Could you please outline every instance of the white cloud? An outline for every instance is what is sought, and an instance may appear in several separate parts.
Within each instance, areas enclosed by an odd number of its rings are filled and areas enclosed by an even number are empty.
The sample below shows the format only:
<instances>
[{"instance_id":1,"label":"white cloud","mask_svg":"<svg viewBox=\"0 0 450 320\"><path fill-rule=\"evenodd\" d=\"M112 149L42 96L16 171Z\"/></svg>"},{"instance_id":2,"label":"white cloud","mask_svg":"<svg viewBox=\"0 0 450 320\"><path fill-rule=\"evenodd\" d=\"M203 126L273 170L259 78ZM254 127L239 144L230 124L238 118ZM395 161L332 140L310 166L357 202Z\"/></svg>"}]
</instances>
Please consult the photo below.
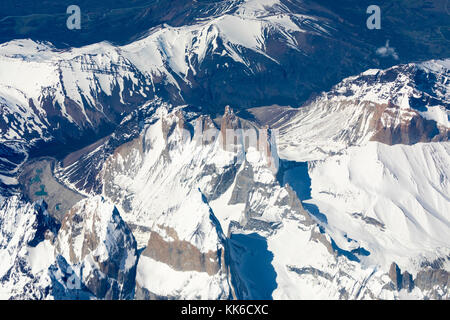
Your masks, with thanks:
<instances>
[{"instance_id":1,"label":"white cloud","mask_svg":"<svg viewBox=\"0 0 450 320\"><path fill-rule=\"evenodd\" d=\"M387 40L386 45L383 47L378 48L376 51L377 54L382 57L392 57L396 60L400 59L399 58L397 53L395 50L395 48L389 47L389 40Z\"/></svg>"}]
</instances>

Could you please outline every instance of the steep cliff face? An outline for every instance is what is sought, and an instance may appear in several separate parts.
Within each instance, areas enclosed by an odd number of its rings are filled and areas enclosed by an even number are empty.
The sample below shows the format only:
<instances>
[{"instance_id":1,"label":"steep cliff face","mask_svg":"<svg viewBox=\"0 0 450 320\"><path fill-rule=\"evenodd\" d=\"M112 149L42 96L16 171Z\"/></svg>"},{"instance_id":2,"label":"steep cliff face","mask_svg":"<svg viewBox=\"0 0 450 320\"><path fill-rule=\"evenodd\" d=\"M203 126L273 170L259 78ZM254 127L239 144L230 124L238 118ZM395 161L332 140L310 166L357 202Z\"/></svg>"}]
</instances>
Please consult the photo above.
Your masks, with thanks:
<instances>
[{"instance_id":1,"label":"steep cliff face","mask_svg":"<svg viewBox=\"0 0 450 320\"><path fill-rule=\"evenodd\" d=\"M449 294L450 276L449 272L442 268L443 267L442 263L446 260L441 258L428 265L422 265L423 269L414 277L407 271L401 272L401 270L395 262L392 263L389 272L389 276L392 281L388 286L393 290L402 291L410 293L416 288L420 289L424 293L424 297L428 299L449 299Z\"/></svg>"}]
</instances>

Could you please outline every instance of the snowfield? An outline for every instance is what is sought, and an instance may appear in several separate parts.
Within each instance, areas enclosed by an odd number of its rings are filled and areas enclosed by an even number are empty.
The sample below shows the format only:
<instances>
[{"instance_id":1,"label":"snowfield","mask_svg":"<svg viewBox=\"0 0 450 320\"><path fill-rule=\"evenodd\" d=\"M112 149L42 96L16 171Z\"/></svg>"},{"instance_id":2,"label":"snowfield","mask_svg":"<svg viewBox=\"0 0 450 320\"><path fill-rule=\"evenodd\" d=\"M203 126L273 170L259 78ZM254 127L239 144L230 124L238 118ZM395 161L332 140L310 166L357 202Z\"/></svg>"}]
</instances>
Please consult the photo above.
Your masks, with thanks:
<instances>
[{"instance_id":1,"label":"snowfield","mask_svg":"<svg viewBox=\"0 0 450 320\"><path fill-rule=\"evenodd\" d=\"M345 238L354 239L363 247L369 251L370 255L361 260L367 265L378 264L387 270L393 261L414 275L419 268L422 259L433 260L440 255L449 255L450 244L450 142L437 143L389 146L371 141L366 146L349 148L343 155L334 156L322 161L310 162L311 190L312 199L305 202L315 204L328 221L324 226L343 249L351 245Z\"/></svg>"}]
</instances>

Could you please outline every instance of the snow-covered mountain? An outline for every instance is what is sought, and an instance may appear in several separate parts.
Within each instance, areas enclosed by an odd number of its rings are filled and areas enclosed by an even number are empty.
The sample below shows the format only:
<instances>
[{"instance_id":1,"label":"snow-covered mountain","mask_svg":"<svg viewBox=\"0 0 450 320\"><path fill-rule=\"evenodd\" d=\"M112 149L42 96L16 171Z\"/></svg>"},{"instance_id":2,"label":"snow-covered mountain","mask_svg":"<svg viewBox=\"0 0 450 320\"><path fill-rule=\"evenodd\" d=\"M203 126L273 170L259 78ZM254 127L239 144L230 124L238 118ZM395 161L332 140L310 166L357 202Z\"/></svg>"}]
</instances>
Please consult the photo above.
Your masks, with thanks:
<instances>
[{"instance_id":1,"label":"snow-covered mountain","mask_svg":"<svg viewBox=\"0 0 450 320\"><path fill-rule=\"evenodd\" d=\"M414 144L419 142L444 141L449 140L450 116L449 94L450 59L414 64L400 65L384 70L369 70L359 75L345 79L327 92L320 95L299 109L290 108L270 107L255 108L250 111L260 123L269 125L280 130L280 152L283 158L300 161L313 160L340 152L349 146L365 144L369 141L377 141L387 144Z\"/></svg>"},{"instance_id":2,"label":"snow-covered mountain","mask_svg":"<svg viewBox=\"0 0 450 320\"><path fill-rule=\"evenodd\" d=\"M48 214L46 203L42 201L34 206L16 197L12 197L2 203L0 210L1 240L0 254L2 258L0 299L82 299L105 298L109 299L130 298L134 297L134 288L137 256L136 243L133 236L113 205L98 196L82 202L73 207L61 224Z\"/></svg>"},{"instance_id":3,"label":"snow-covered mountain","mask_svg":"<svg viewBox=\"0 0 450 320\"><path fill-rule=\"evenodd\" d=\"M0 299L440 299L449 299L450 245L450 152L449 132L450 103L449 88L450 67L448 59L395 65L386 69L359 70L363 65L346 64L374 48L357 46L342 19L297 1L216 1L190 22L154 27L134 42L119 46L104 42L79 48L59 49L48 43L29 40L16 40L0 45ZM345 71L326 75L320 60L336 55ZM308 96L332 80L334 87L304 102ZM332 46L335 40L348 44L348 53L343 46ZM344 74L356 75L342 79Z\"/></svg>"},{"instance_id":4,"label":"snow-covered mountain","mask_svg":"<svg viewBox=\"0 0 450 320\"><path fill-rule=\"evenodd\" d=\"M151 29L138 40L122 46L115 46L107 42L98 43L79 48L59 49L49 43L30 40L14 40L0 45L0 84L2 116L0 120L0 140L50 141L63 142L74 141L75 146L81 146L112 131L125 115L156 96L174 104L195 104L212 114L220 113L226 105L232 105L237 109L279 101L297 103L305 101L314 90L322 90L339 80L342 74L349 75L362 69L342 60L342 68L325 78L303 72L306 67L323 68L322 64L314 59L315 55L337 59L343 52L331 52L329 47L336 47L338 39L345 38L351 43L357 41L338 19L331 19L320 11L316 13L307 6L273 0L229 1L215 3L216 10L208 10L209 15L192 21L188 24L175 27L165 24ZM367 49L356 46L346 52L354 54L356 60L367 61L366 56L372 48Z\"/></svg>"},{"instance_id":5,"label":"snow-covered mountain","mask_svg":"<svg viewBox=\"0 0 450 320\"><path fill-rule=\"evenodd\" d=\"M103 196L116 205L135 236L139 247L144 249L137 265L136 298L275 298L447 298L447 258L449 253L448 233L448 142L422 143L411 146L391 146L375 142L349 148L343 154L305 163L278 159L275 139L271 139L270 130L236 116L231 109L227 109L223 117L215 121L187 107L172 107L160 101L144 106L125 120L116 132L100 144L68 156L56 169L56 176L89 197ZM230 148L223 133L230 129L256 129L256 143L252 146L249 133L242 131ZM116 147L118 132L128 140ZM86 176L95 177L93 184L84 184ZM394 190L412 183L412 187L399 192ZM85 171L88 162L97 164ZM135 126L136 119L142 119L139 126ZM397 275L397 269L404 272Z\"/></svg>"},{"instance_id":6,"label":"snow-covered mountain","mask_svg":"<svg viewBox=\"0 0 450 320\"><path fill-rule=\"evenodd\" d=\"M101 194L117 205L118 209L101 205L100 196L86 191L90 202L77 204L65 217L55 245L55 255L59 253L76 269L103 268L91 261L101 261L104 250L89 230L108 229L108 219L116 222L119 212L137 238L138 246L145 249L136 262L136 298L320 298L382 298L414 297L447 298L447 280L448 232L448 143L419 144L415 146L388 146L375 142L349 150L347 155L331 157L325 161L311 162L306 174L302 174L301 166L282 169L284 187L269 161L267 149L262 152L238 144L235 153L224 150L219 129L217 141L205 145L192 137L182 135L182 127L191 124L195 133L199 126L213 122L202 116L188 118L189 113L176 109L169 111L159 105L148 124L144 124L138 137L120 146L107 156L97 176L101 183ZM394 262L412 279L406 291L398 292L397 279L388 272ZM89 293L102 298L103 285L92 283L82 276ZM306 183L311 178L311 199L301 202L304 196L297 184ZM77 162L60 169L57 175L69 177ZM123 247L113 233L105 244ZM410 182L418 185L399 193L391 192ZM118 259L127 259L135 253L115 253ZM397 164L397 149L404 154L404 160ZM424 167L425 162L429 168L423 173L416 169ZM344 164L349 172L335 167ZM411 166L411 172L404 172L407 164ZM235 116L229 110L226 118ZM258 276L266 281L260 284Z\"/></svg>"}]
</instances>

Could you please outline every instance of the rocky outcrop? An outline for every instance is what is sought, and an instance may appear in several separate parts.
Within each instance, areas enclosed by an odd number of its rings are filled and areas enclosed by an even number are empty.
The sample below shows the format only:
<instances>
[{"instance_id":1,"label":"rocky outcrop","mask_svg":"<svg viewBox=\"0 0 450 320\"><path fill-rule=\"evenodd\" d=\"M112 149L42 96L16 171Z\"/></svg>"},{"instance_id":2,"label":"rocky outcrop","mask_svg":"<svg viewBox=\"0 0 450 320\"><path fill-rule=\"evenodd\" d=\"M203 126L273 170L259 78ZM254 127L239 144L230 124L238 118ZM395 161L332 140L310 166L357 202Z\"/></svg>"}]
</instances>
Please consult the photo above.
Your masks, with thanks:
<instances>
[{"instance_id":1,"label":"rocky outcrop","mask_svg":"<svg viewBox=\"0 0 450 320\"><path fill-rule=\"evenodd\" d=\"M430 267L426 267L418 272L414 280L412 275L406 271L402 273L397 264L394 261L391 265L389 272L389 276L393 284L393 288L398 291L404 289L410 292L416 287L422 291L425 298L432 299L450 299L448 291L450 287L450 273L444 269Z\"/></svg>"},{"instance_id":2,"label":"rocky outcrop","mask_svg":"<svg viewBox=\"0 0 450 320\"><path fill-rule=\"evenodd\" d=\"M401 288L401 273L400 269L397 264L393 263L392 263L390 268L389 271L389 276L392 281L394 285L397 290L400 288Z\"/></svg>"},{"instance_id":3,"label":"rocky outcrop","mask_svg":"<svg viewBox=\"0 0 450 320\"><path fill-rule=\"evenodd\" d=\"M426 295L429 299L450 299L449 291L450 289L450 274L447 270L441 269L427 268L418 272L414 280L414 285L421 289Z\"/></svg>"},{"instance_id":4,"label":"rocky outcrop","mask_svg":"<svg viewBox=\"0 0 450 320\"><path fill-rule=\"evenodd\" d=\"M36 202L34 206L36 214L36 218L33 224L32 228L35 229L35 233L33 239L27 243L32 247L36 247L38 244L47 239L53 241L55 237L56 237L61 226L61 223L51 216L47 210L48 208L47 203L41 200Z\"/></svg>"},{"instance_id":5,"label":"rocky outcrop","mask_svg":"<svg viewBox=\"0 0 450 320\"><path fill-rule=\"evenodd\" d=\"M89 199L83 200L73 207L64 218L56 243L56 252L65 258L68 263L76 267L79 272L82 284L99 299L131 299L134 295L134 284L136 271L137 255L136 242L131 231L121 218L117 209L99 195Z\"/></svg>"},{"instance_id":6,"label":"rocky outcrop","mask_svg":"<svg viewBox=\"0 0 450 320\"><path fill-rule=\"evenodd\" d=\"M48 213L46 203L41 201L32 205L22 201L18 198L13 197L0 204L0 257L2 261L0 268L0 299L133 299L137 259L136 243L131 232L121 219L117 209L99 197L83 200L72 208L61 224Z\"/></svg>"},{"instance_id":7,"label":"rocky outcrop","mask_svg":"<svg viewBox=\"0 0 450 320\"><path fill-rule=\"evenodd\" d=\"M182 271L190 271L205 272L209 275L215 275L221 268L221 261L223 261L223 248L215 251L202 252L194 245L187 241L179 239L175 230L169 227L165 227L166 234L170 236L171 240L167 241L156 232L151 232L149 242L142 255L149 257L166 264L175 270Z\"/></svg>"},{"instance_id":8,"label":"rocky outcrop","mask_svg":"<svg viewBox=\"0 0 450 320\"><path fill-rule=\"evenodd\" d=\"M47 212L45 202L34 205L25 202L18 197L14 196L0 203L0 299L50 299L52 290L51 282L45 269L53 263L52 245L53 237L57 233L59 225Z\"/></svg>"},{"instance_id":9,"label":"rocky outcrop","mask_svg":"<svg viewBox=\"0 0 450 320\"><path fill-rule=\"evenodd\" d=\"M435 121L424 118L418 111L411 108L404 109L390 103L387 105L376 105L374 111L370 124L370 130L374 132L370 140L376 141L390 145L399 144L405 144L409 145L421 142L449 141L450 136L450 128L439 124ZM397 122L395 124L391 122Z\"/></svg>"}]
</instances>

